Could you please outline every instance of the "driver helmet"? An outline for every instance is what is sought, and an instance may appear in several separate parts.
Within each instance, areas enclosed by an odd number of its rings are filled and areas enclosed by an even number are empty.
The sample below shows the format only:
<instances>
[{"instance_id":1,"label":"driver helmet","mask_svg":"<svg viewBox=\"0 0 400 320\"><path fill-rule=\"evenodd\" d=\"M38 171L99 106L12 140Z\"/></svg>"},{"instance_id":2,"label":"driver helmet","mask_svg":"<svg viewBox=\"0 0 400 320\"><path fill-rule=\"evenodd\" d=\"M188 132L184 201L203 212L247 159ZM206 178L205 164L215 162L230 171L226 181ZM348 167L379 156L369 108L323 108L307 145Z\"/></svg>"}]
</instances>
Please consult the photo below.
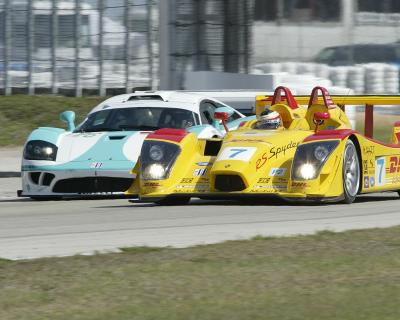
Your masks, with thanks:
<instances>
[{"instance_id":1,"label":"driver helmet","mask_svg":"<svg viewBox=\"0 0 400 320\"><path fill-rule=\"evenodd\" d=\"M279 113L275 111L272 111L268 109L267 109L261 113L258 119L257 124L257 128L260 129L276 129L280 127L281 125L281 118Z\"/></svg>"}]
</instances>

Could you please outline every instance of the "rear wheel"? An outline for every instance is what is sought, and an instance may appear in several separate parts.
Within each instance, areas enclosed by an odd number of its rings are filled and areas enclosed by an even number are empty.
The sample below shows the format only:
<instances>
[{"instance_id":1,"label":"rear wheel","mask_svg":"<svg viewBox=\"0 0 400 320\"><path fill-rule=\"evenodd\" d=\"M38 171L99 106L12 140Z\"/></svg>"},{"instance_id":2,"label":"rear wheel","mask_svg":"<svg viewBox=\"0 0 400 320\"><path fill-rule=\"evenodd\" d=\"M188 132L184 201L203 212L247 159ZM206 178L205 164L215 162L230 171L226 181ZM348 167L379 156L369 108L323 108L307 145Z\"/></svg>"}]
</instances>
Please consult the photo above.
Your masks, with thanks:
<instances>
[{"instance_id":1,"label":"rear wheel","mask_svg":"<svg viewBox=\"0 0 400 320\"><path fill-rule=\"evenodd\" d=\"M173 197L169 198L165 198L156 202L156 204L166 206L170 206L177 205L175 206L183 205L187 204L190 200L190 197Z\"/></svg>"},{"instance_id":2,"label":"rear wheel","mask_svg":"<svg viewBox=\"0 0 400 320\"><path fill-rule=\"evenodd\" d=\"M360 181L360 169L358 156L356 148L354 144L351 140L347 140L343 156L343 184L344 198L343 202L348 204L352 203L355 199L359 189Z\"/></svg>"}]
</instances>

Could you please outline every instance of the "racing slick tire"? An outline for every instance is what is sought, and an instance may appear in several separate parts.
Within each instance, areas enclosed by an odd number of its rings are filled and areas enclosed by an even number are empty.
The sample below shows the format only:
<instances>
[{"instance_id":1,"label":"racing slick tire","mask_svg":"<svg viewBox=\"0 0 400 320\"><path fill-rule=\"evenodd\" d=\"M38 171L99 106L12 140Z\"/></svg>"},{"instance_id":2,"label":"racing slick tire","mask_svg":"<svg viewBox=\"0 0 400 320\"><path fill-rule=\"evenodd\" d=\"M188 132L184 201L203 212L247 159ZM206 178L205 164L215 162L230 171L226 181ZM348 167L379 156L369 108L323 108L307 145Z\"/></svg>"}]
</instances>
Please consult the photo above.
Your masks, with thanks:
<instances>
[{"instance_id":1,"label":"racing slick tire","mask_svg":"<svg viewBox=\"0 0 400 320\"><path fill-rule=\"evenodd\" d=\"M352 141L348 140L346 143L345 149L343 155L343 191L344 197L343 202L348 204L352 203L355 199L359 189L360 183L360 169L359 160L356 147Z\"/></svg>"},{"instance_id":2,"label":"racing slick tire","mask_svg":"<svg viewBox=\"0 0 400 320\"><path fill-rule=\"evenodd\" d=\"M187 204L190 200L190 197L168 197L163 199L162 199L155 202L156 204L166 206L178 206Z\"/></svg>"},{"instance_id":3,"label":"racing slick tire","mask_svg":"<svg viewBox=\"0 0 400 320\"><path fill-rule=\"evenodd\" d=\"M58 196L49 197L43 196L34 196L30 197L31 200L38 201L53 201L62 200L62 197Z\"/></svg>"}]
</instances>

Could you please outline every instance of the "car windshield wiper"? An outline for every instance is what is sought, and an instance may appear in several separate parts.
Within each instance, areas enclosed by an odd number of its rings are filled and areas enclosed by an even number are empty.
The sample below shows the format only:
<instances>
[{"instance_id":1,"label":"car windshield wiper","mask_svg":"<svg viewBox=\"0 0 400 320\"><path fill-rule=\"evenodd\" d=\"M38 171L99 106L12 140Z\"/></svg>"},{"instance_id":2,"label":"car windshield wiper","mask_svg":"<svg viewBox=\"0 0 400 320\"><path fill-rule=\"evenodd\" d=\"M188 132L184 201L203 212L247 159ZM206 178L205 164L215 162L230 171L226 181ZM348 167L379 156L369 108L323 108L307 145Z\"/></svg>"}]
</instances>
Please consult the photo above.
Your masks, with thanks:
<instances>
[{"instance_id":1,"label":"car windshield wiper","mask_svg":"<svg viewBox=\"0 0 400 320\"><path fill-rule=\"evenodd\" d=\"M155 126L145 126L147 125L137 126L121 125L118 127L122 130L142 131L153 131L159 129L159 127Z\"/></svg>"}]
</instances>

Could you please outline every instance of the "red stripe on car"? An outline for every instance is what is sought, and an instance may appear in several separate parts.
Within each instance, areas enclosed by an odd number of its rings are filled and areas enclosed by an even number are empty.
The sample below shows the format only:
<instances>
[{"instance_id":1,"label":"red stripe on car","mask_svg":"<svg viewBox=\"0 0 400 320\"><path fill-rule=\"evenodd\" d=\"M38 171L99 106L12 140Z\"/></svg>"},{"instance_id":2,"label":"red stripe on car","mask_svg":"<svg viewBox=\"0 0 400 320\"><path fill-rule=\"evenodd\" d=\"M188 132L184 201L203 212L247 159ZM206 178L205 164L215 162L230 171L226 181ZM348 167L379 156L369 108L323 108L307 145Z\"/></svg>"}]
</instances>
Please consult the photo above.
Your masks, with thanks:
<instances>
[{"instance_id":1,"label":"red stripe on car","mask_svg":"<svg viewBox=\"0 0 400 320\"><path fill-rule=\"evenodd\" d=\"M154 139L167 140L175 142L179 142L189 133L184 129L163 128L159 129L152 133L147 136L147 139Z\"/></svg>"}]
</instances>

